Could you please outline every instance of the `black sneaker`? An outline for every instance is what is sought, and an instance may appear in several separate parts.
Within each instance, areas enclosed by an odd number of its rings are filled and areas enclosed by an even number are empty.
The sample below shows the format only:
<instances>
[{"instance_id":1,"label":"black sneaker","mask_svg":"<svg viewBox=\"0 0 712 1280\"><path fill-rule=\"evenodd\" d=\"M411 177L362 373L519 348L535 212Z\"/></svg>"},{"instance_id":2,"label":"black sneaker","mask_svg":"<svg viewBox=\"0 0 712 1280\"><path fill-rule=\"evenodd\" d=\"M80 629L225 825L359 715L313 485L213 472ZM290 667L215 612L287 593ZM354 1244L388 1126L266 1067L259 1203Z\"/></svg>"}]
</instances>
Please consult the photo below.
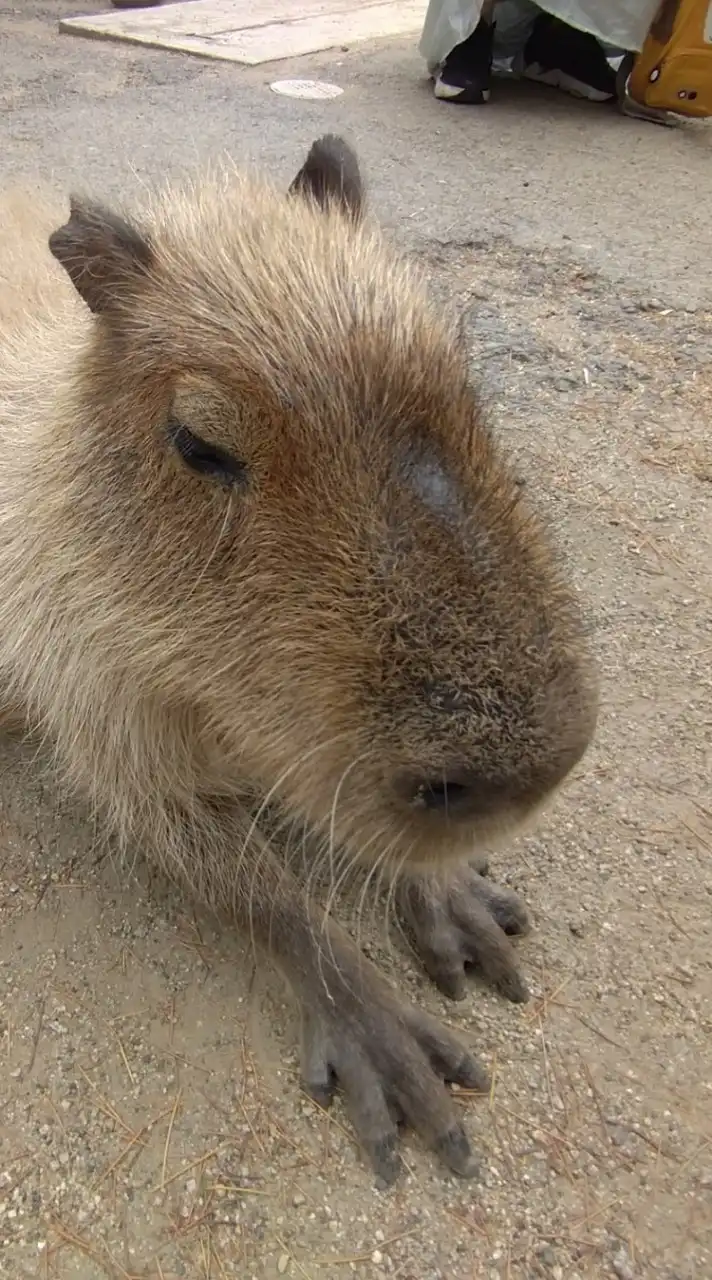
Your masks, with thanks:
<instances>
[{"instance_id":1,"label":"black sneaker","mask_svg":"<svg viewBox=\"0 0 712 1280\"><path fill-rule=\"evenodd\" d=\"M474 31L467 39L452 50L445 61L435 81L434 94L436 98L462 104L483 104L489 101L494 31L495 24L481 19Z\"/></svg>"},{"instance_id":2,"label":"black sneaker","mask_svg":"<svg viewBox=\"0 0 712 1280\"><path fill-rule=\"evenodd\" d=\"M542 13L537 19L523 51L524 77L562 89L575 96L596 101L609 101L617 98L616 72L608 62L602 46L594 36L569 26L551 15Z\"/></svg>"}]
</instances>

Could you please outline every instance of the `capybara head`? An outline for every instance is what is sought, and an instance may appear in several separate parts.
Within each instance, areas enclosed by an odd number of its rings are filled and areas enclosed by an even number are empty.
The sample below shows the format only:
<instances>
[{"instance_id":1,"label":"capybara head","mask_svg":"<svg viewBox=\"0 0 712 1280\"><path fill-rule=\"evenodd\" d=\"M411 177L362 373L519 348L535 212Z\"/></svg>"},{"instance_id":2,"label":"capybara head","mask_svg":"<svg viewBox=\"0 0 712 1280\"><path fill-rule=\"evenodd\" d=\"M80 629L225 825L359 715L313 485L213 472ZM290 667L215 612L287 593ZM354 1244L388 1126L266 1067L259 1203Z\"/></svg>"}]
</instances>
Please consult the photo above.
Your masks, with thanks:
<instances>
[{"instance_id":1,"label":"capybara head","mask_svg":"<svg viewBox=\"0 0 712 1280\"><path fill-rule=\"evenodd\" d=\"M459 857L525 820L556 789L587 748L596 721L596 683L578 605L485 422L455 325L431 302L417 273L365 218L357 159L341 139L319 139L288 192L239 172L214 175L198 186L168 189L137 222L74 198L68 223L52 234L49 245L91 313L88 340L66 398L72 429L64 460L73 494L70 518L86 546L86 626L103 626L109 664L124 671L137 699L169 710L215 796L243 791L274 802L355 857L415 864Z\"/></svg>"}]
</instances>

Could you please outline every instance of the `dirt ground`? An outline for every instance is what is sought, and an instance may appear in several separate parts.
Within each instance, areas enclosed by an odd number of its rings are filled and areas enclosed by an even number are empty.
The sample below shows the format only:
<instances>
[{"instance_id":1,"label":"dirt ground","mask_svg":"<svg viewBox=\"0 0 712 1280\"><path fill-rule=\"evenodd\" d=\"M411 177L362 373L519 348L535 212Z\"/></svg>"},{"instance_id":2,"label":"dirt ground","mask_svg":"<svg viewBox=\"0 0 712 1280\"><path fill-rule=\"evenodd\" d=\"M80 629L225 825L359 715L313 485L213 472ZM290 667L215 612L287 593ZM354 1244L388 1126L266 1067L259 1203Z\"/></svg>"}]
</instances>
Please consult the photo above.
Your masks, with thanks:
<instances>
[{"instance_id":1,"label":"dirt ground","mask_svg":"<svg viewBox=\"0 0 712 1280\"><path fill-rule=\"evenodd\" d=\"M620 266L621 283L584 262L575 247L525 248L490 227L470 242L435 237L422 250L436 287L467 311L473 363L527 487L555 523L588 603L603 670L604 704L596 745L536 832L496 857L492 872L525 895L537 927L519 949L535 998L514 1008L473 982L471 999L455 1007L438 996L374 915L367 946L406 994L449 1022L493 1068L489 1098L461 1097L471 1135L486 1160L480 1183L458 1183L407 1136L408 1175L389 1193L376 1191L339 1106L327 1117L297 1090L294 1005L280 979L139 865L132 876L100 855L98 839L80 805L59 794L31 748L0 741L0 1275L11 1280L273 1280L342 1280L348 1276L410 1280L582 1280L586 1276L699 1280L712 1274L712 814L708 783L712 736L712 312L697 302L669 304ZM37 6L35 23L0 5L0 31L59 76L49 17L72 6ZM123 69L149 66L141 52L101 54ZM79 42L63 55L74 69L89 56ZM3 168L28 168L26 157Z\"/></svg>"}]
</instances>

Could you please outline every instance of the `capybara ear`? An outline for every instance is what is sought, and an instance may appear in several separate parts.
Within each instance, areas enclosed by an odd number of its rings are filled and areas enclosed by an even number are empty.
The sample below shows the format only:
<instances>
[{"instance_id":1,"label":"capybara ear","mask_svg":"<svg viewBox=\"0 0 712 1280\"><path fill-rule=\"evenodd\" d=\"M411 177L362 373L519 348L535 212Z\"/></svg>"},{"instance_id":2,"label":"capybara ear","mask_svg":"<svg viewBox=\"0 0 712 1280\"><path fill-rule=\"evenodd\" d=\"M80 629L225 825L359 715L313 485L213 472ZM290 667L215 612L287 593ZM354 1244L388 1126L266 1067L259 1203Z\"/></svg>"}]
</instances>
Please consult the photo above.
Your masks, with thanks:
<instances>
[{"instance_id":1,"label":"capybara ear","mask_svg":"<svg viewBox=\"0 0 712 1280\"><path fill-rule=\"evenodd\" d=\"M340 137L328 134L321 137L312 144L306 160L291 184L288 191L312 198L324 209L330 204L338 205L346 215L357 221L362 217L364 206L364 190L357 157L352 148Z\"/></svg>"},{"instance_id":2,"label":"capybara ear","mask_svg":"<svg viewBox=\"0 0 712 1280\"><path fill-rule=\"evenodd\" d=\"M119 216L102 206L71 196L70 201L70 216L68 221L49 236L49 250L66 271L79 294L92 312L101 313L111 309L149 270L153 261L152 247L143 234Z\"/></svg>"}]
</instances>

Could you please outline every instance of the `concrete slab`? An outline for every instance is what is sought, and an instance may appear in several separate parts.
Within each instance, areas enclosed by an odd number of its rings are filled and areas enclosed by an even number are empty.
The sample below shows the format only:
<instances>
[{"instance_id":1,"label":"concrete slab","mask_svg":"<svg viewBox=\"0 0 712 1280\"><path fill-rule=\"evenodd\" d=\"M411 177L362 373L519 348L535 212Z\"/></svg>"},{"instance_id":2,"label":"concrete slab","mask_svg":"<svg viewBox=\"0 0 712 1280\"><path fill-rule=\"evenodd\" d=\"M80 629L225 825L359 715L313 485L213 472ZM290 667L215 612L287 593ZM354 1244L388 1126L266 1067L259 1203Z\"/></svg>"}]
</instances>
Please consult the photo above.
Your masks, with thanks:
<instances>
[{"instance_id":1,"label":"concrete slab","mask_svg":"<svg viewBox=\"0 0 712 1280\"><path fill-rule=\"evenodd\" d=\"M60 30L69 34L143 44L246 65L256 65L364 42L419 33L423 24L427 0L382 0L378 3L358 3L354 0L261 0L258 7L253 0L188 0L152 9L119 11L61 19Z\"/></svg>"}]
</instances>

